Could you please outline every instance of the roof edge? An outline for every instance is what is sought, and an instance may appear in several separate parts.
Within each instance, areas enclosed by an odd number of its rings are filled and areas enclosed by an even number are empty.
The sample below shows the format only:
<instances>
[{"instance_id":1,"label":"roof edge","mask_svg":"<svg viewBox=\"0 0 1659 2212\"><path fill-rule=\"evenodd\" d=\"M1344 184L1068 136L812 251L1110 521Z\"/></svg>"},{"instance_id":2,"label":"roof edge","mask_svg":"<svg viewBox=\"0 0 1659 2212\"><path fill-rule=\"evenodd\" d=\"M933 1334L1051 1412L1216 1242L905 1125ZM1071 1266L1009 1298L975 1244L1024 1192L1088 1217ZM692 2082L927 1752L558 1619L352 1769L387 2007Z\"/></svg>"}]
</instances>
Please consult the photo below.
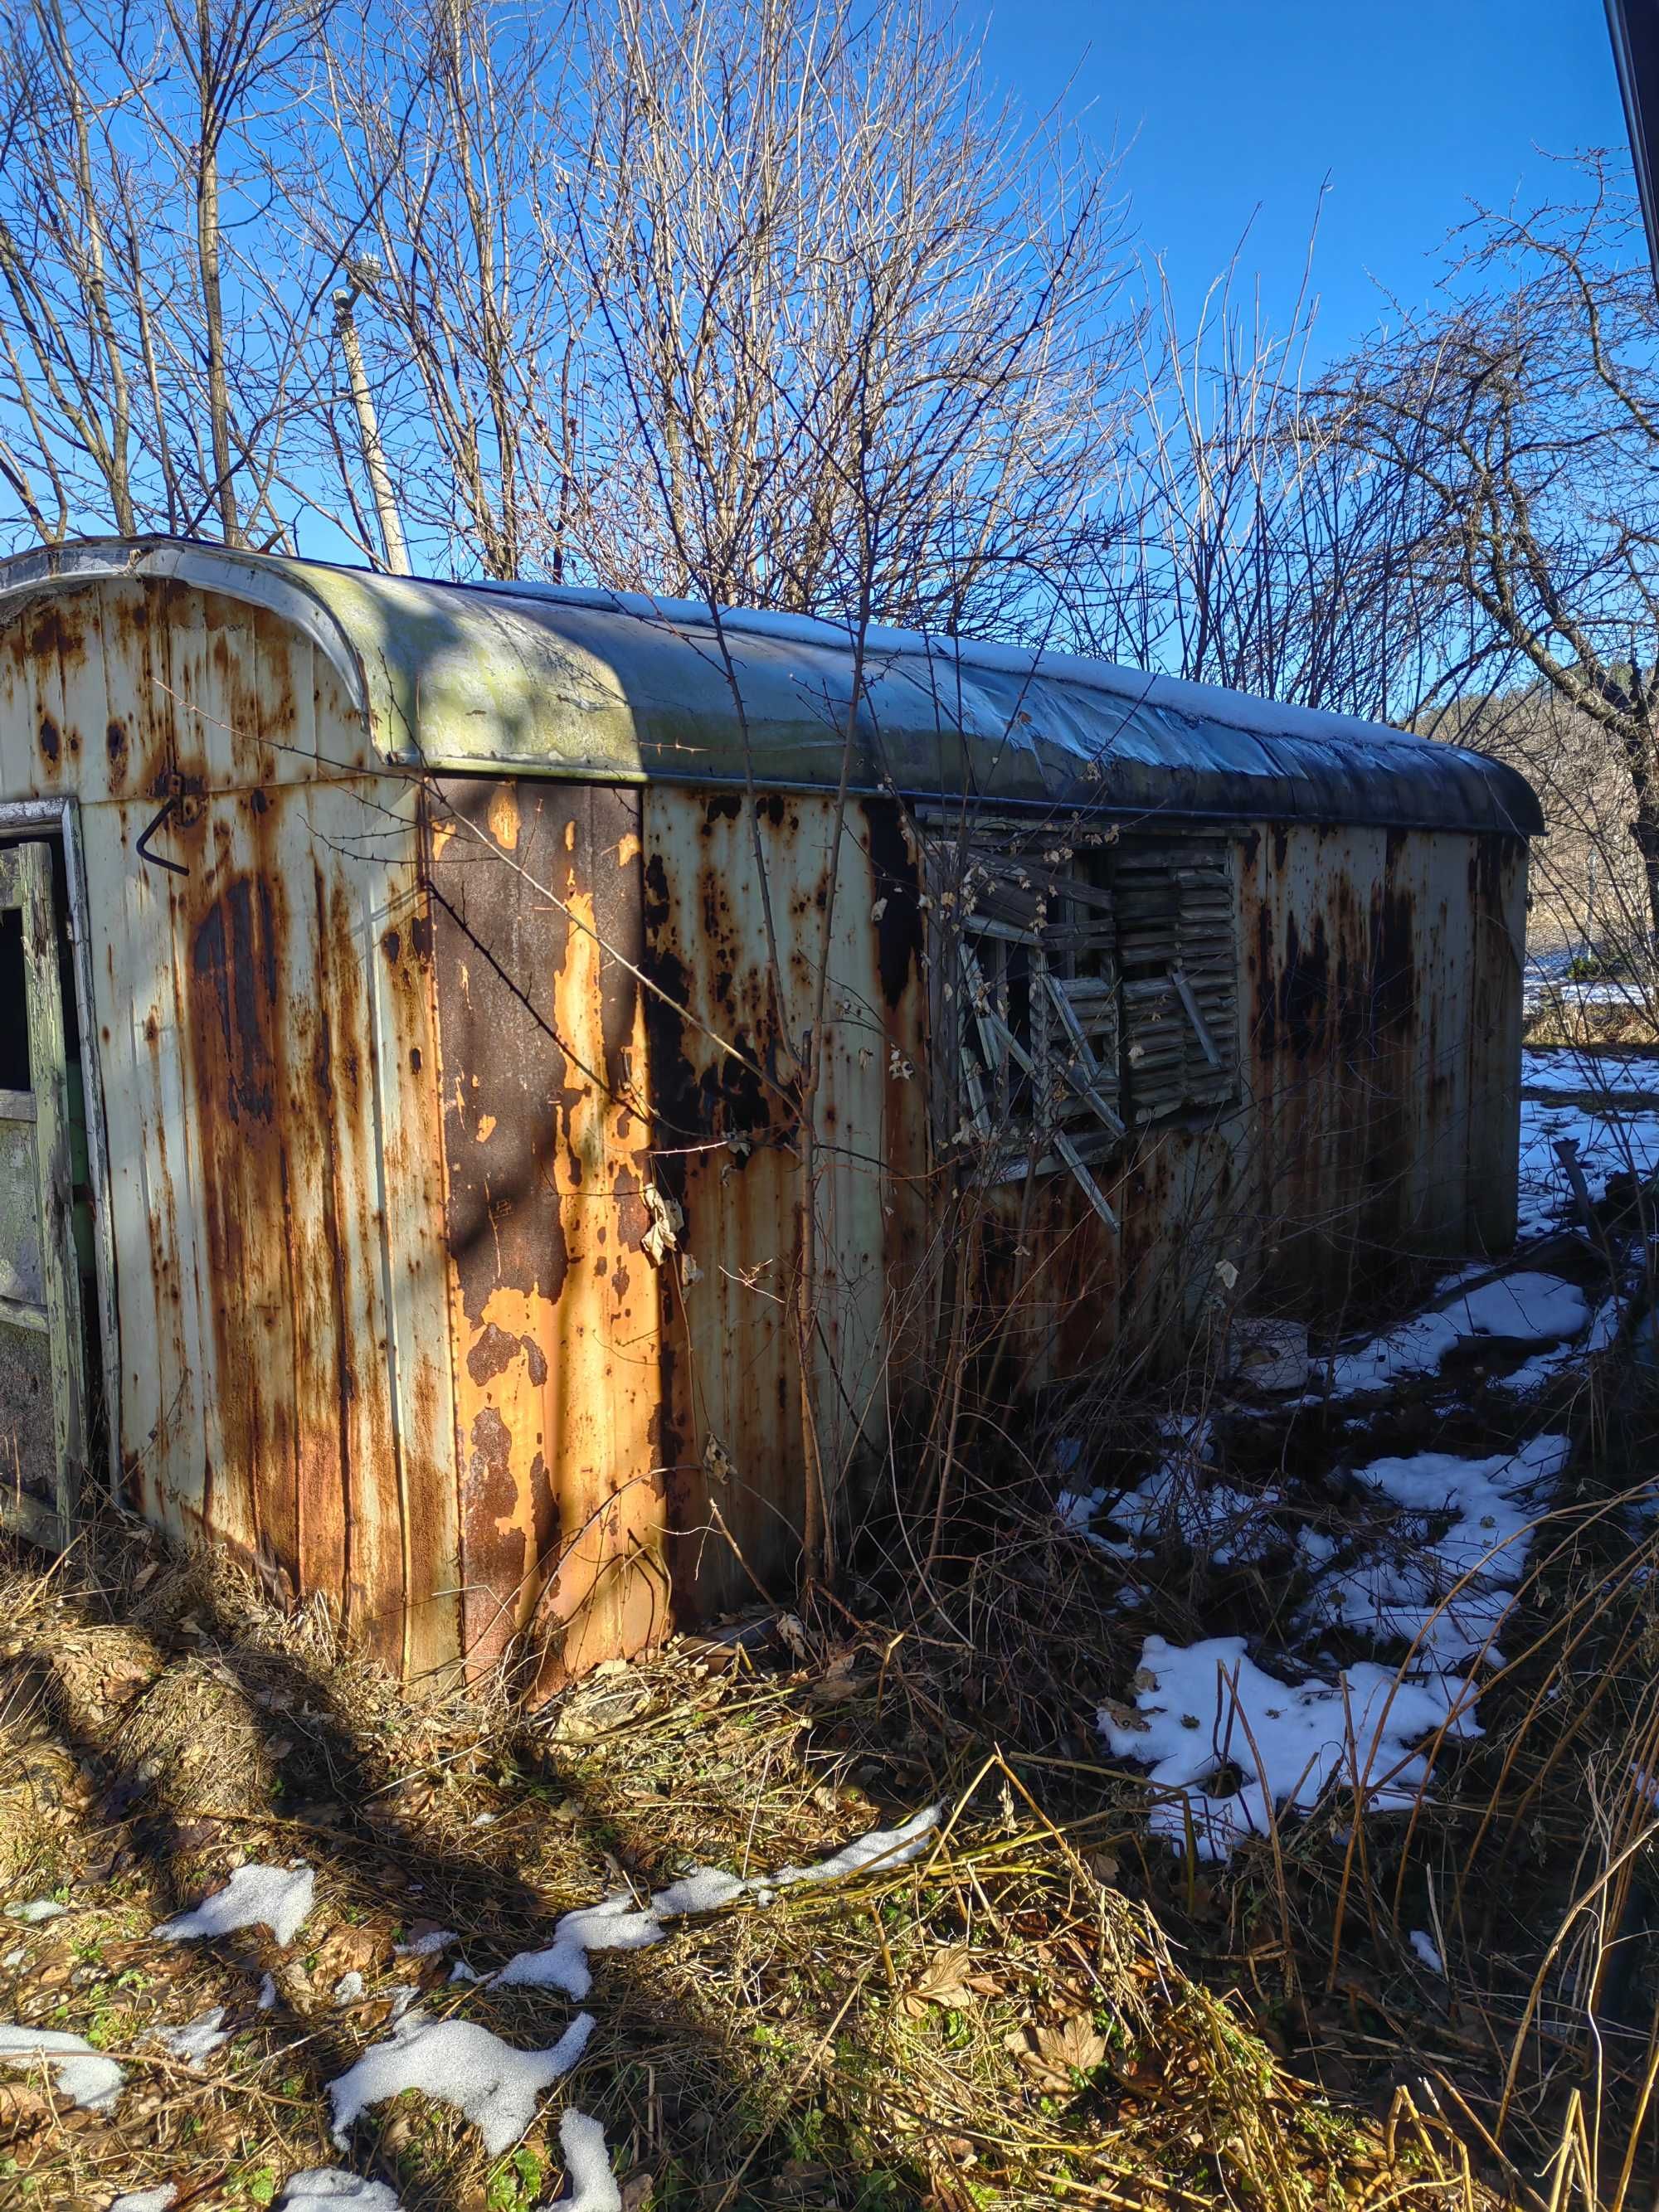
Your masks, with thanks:
<instances>
[{"instance_id":1,"label":"roof edge","mask_svg":"<svg viewBox=\"0 0 1659 2212\"><path fill-rule=\"evenodd\" d=\"M768 667L799 685L797 660L822 672L848 659L860 641L847 626L818 617L722 608L623 592L489 579L456 584L198 541L154 537L88 538L0 558L0 620L27 593L128 577L171 580L263 607L302 632L339 675L374 745L386 763L444 774L510 774L568 780L714 785L733 781L720 750L662 739L662 693L638 696L617 672L637 672L626 625L637 623L646 656L665 644L713 663L712 635L729 634L745 688ZM978 790L984 803L1062 803L1105 815L1316 821L1534 837L1546 829L1537 797L1524 775L1492 757L1357 718L1048 650L871 627L862 636L867 682L930 704L932 733L961 748L951 791ZM573 653L592 647L585 666L611 671L605 694L582 694L574 704L616 709L608 748L550 738L514 744L512 728L483 738L495 702L477 677L453 729L442 726L422 647L401 654L370 643L385 606L404 599L435 611L448 597L492 610L481 629L516 621ZM1073 732L1023 784L1000 776L1002 758L1036 749L1015 732L1029 685L1047 694L1049 712ZM1103 710L1109 701L1143 743L1126 749L1107 789L1086 734ZM898 751L883 757L874 726L859 735L878 778L858 787L908 790L917 766L902 746L915 732L900 720ZM769 764L751 770L766 788L820 788L785 730ZM521 654L521 696L538 719L550 699L550 662ZM975 775L979 753L994 760L998 788ZM704 702L709 726L728 720Z\"/></svg>"},{"instance_id":2,"label":"roof edge","mask_svg":"<svg viewBox=\"0 0 1659 2212\"><path fill-rule=\"evenodd\" d=\"M171 580L233 597L274 613L301 631L347 684L355 708L368 720L372 712L366 669L350 635L325 597L293 569L308 564L197 541L161 538L123 538L112 537L45 546L0 558L0 622L9 617L9 600L43 587L72 589L88 583L135 578Z\"/></svg>"}]
</instances>

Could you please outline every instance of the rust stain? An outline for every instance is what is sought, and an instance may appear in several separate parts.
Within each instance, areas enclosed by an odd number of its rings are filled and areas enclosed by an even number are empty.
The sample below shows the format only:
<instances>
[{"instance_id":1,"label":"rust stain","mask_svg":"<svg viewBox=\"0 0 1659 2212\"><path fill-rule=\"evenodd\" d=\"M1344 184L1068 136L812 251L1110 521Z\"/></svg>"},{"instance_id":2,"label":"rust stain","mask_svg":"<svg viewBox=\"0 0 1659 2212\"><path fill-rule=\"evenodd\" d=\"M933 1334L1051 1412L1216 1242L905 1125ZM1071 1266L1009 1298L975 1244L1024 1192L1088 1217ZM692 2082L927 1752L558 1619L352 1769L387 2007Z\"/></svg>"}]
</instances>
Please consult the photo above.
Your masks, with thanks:
<instances>
[{"instance_id":1,"label":"rust stain","mask_svg":"<svg viewBox=\"0 0 1659 2212\"><path fill-rule=\"evenodd\" d=\"M514 787L509 783L501 783L496 789L488 811L489 828L495 844L506 853L516 851L520 833L520 811Z\"/></svg>"},{"instance_id":2,"label":"rust stain","mask_svg":"<svg viewBox=\"0 0 1659 2212\"><path fill-rule=\"evenodd\" d=\"M467 1643L473 1664L487 1665L520 1634L532 1633L544 1651L548 1681L617 1650L638 1650L662 1630L659 1486L655 1477L657 1289L651 1272L611 1267L614 1250L643 1233L640 1185L648 1176L650 1130L631 1088L646 1060L641 994L625 962L638 959L638 798L627 793L571 793L556 787L455 786L445 793L452 810L495 842L509 828L521 869L471 844L463 860L433 862L438 901L438 1006L449 1108L445 1115L464 1557L468 1586ZM550 884L557 906L528 886Z\"/></svg>"}]
</instances>

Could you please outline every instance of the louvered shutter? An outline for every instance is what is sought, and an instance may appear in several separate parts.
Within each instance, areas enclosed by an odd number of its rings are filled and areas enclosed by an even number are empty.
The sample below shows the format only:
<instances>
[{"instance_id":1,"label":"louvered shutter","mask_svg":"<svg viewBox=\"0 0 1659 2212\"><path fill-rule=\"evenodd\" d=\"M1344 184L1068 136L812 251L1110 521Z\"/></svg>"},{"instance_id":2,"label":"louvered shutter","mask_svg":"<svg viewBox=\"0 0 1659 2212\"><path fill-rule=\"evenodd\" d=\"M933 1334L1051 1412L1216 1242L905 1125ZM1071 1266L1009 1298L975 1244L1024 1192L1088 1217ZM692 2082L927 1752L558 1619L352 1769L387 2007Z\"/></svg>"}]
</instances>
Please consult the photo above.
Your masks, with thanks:
<instances>
[{"instance_id":1,"label":"louvered shutter","mask_svg":"<svg viewBox=\"0 0 1659 2212\"><path fill-rule=\"evenodd\" d=\"M1237 951L1231 854L1221 842L1126 842L1118 854L1115 885L1122 987L1127 1119L1141 1125L1190 1106L1222 1103L1234 1095L1237 1080Z\"/></svg>"}]
</instances>

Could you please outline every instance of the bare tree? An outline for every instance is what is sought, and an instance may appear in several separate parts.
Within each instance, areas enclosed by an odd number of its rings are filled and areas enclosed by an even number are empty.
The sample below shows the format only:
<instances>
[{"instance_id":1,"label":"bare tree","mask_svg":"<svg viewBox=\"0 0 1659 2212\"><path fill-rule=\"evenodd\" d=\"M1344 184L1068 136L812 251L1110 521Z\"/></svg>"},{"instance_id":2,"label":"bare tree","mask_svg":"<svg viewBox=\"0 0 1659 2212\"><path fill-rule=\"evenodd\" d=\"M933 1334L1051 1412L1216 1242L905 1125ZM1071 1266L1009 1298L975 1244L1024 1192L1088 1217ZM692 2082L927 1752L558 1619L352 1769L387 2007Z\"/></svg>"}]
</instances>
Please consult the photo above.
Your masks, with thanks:
<instances>
[{"instance_id":1,"label":"bare tree","mask_svg":"<svg viewBox=\"0 0 1659 2212\"><path fill-rule=\"evenodd\" d=\"M283 82L312 49L326 0L168 0L112 13L72 0L27 0L0 47L0 465L29 534L50 538L90 526L216 532L230 542L282 542L279 455L288 421L300 400L307 307L289 283L289 258L273 252L250 149Z\"/></svg>"},{"instance_id":2,"label":"bare tree","mask_svg":"<svg viewBox=\"0 0 1659 2212\"><path fill-rule=\"evenodd\" d=\"M1412 319L1330 380L1325 398L1331 433L1414 487L1420 499L1413 534L1413 567L1426 587L1457 594L1463 635L1444 641L1449 680L1483 675L1486 690L1500 697L1525 671L1603 735L1626 781L1629 831L1642 865L1650 937L1659 934L1659 313L1632 208L1601 164L1592 165L1589 201L1517 216L1481 216L1466 233L1434 312Z\"/></svg>"},{"instance_id":3,"label":"bare tree","mask_svg":"<svg viewBox=\"0 0 1659 2212\"><path fill-rule=\"evenodd\" d=\"M1141 340L1131 459L1121 477L1125 505L1078 574L1068 619L1084 649L1133 665L1171 667L1188 678L1381 720L1411 720L1438 672L1434 646L1444 605L1410 561L1422 496L1410 474L1344 443L1307 397L1305 374L1315 333L1311 235L1303 289L1282 330L1269 322L1259 295L1240 301L1238 258L1206 296L1189 331L1184 326L1161 266L1152 276L1157 310Z\"/></svg>"},{"instance_id":4,"label":"bare tree","mask_svg":"<svg viewBox=\"0 0 1659 2212\"><path fill-rule=\"evenodd\" d=\"M949 21L890 0L859 12L842 0L592 1L578 42L589 71L567 115L569 188L547 217L578 240L589 292L580 532L584 562L603 580L707 604L743 732L744 697L720 609L742 605L826 615L843 627L851 651L850 688L825 735L840 746L840 775L829 818L828 896L802 973L784 972L758 833L754 853L769 943L775 1030L787 1048L799 1198L788 1306L797 1345L809 1574L832 1572L840 1501L836 1411L813 1397L825 1295L820 1219L839 1169L823 1104L836 1013L831 960L855 733L866 717L873 623L947 632L1048 632L1055 618L1056 584L1085 519L1109 489L1115 452L1115 374L1125 345L1114 215L1105 178L1055 133L1030 134L982 96L975 59Z\"/></svg>"},{"instance_id":5,"label":"bare tree","mask_svg":"<svg viewBox=\"0 0 1659 2212\"><path fill-rule=\"evenodd\" d=\"M338 435L338 417L348 410L360 429L369 402L404 527L433 568L500 577L563 571L573 418L568 391L572 345L565 280L573 251L543 216L545 193L564 194L558 88L568 43L559 19L468 0L396 0L333 18L323 78L308 107L304 162L285 156L273 172L289 193L292 218L318 253L349 267L357 369L341 347L349 381L320 416L324 442L350 489L350 448ZM364 453L384 544L386 497Z\"/></svg>"},{"instance_id":6,"label":"bare tree","mask_svg":"<svg viewBox=\"0 0 1659 2212\"><path fill-rule=\"evenodd\" d=\"M1104 176L1056 131L1030 131L981 88L976 58L950 20L889 0L860 12L841 0L588 0L578 43L590 62L571 127L571 189L544 216L580 240L591 297L585 555L605 580L734 604L877 617L940 629L1014 629L1042 621L1081 518L1107 482L1124 334L1114 211Z\"/></svg>"}]
</instances>

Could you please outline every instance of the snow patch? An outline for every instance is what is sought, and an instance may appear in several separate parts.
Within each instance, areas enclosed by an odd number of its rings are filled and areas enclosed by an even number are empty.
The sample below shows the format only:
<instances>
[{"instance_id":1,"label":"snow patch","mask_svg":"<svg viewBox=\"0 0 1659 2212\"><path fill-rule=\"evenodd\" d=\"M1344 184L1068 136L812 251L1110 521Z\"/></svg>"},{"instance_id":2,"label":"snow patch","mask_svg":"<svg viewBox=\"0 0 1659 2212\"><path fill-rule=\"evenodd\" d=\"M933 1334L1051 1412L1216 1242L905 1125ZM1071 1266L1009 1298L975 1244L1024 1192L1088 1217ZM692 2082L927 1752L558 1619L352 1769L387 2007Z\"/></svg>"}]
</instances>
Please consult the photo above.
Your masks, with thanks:
<instances>
[{"instance_id":1,"label":"snow patch","mask_svg":"<svg viewBox=\"0 0 1659 2212\"><path fill-rule=\"evenodd\" d=\"M1278 1491L1260 1493L1240 1491L1216 1480L1211 1469L1215 1455L1212 1423L1208 1417L1172 1413L1158 1422L1164 1452L1154 1469L1135 1487L1113 1498L1104 1488L1085 1493L1061 1491L1054 1509L1062 1527L1103 1553L1123 1559L1155 1549L1170 1537L1220 1566L1260 1556L1286 1541L1283 1532L1269 1516L1281 1499ZM1103 1534L1097 1521L1124 1534Z\"/></svg>"},{"instance_id":2,"label":"snow patch","mask_svg":"<svg viewBox=\"0 0 1659 2212\"><path fill-rule=\"evenodd\" d=\"M1589 1329L1582 1340L1536 1354L1522 1366L1501 1379L1502 1389L1523 1395L1540 1387L1564 1373L1609 1350L1618 1337L1621 1316L1620 1300L1609 1297L1596 1307Z\"/></svg>"},{"instance_id":3,"label":"snow patch","mask_svg":"<svg viewBox=\"0 0 1659 2212\"><path fill-rule=\"evenodd\" d=\"M1593 1197L1599 1197L1610 1175L1627 1170L1644 1182L1659 1168L1659 1110L1610 1097L1589 1108L1562 1097L1536 1098L1523 1096L1521 1103L1521 1137L1519 1173L1519 1234L1523 1237L1546 1235L1571 1218L1576 1200L1554 1146L1563 1139L1574 1142ZM1534 1083L1529 1057L1522 1084Z\"/></svg>"},{"instance_id":4,"label":"snow patch","mask_svg":"<svg viewBox=\"0 0 1659 2212\"><path fill-rule=\"evenodd\" d=\"M365 1984L362 1973L356 1969L341 1975L334 1986L331 1993L333 2003L337 2006L349 2006L362 2002L365 1993Z\"/></svg>"},{"instance_id":5,"label":"snow patch","mask_svg":"<svg viewBox=\"0 0 1659 2212\"><path fill-rule=\"evenodd\" d=\"M41 1923L64 1915L69 1909L62 1904L48 1899L41 1899L8 1905L4 1909L6 1917L27 1924Z\"/></svg>"},{"instance_id":6,"label":"snow patch","mask_svg":"<svg viewBox=\"0 0 1659 2212\"><path fill-rule=\"evenodd\" d=\"M268 1927L280 1946L291 1942L310 1911L314 1900L315 1875L311 1869L299 1865L285 1869L249 1863L235 1869L225 1887L196 1907L157 1926L151 1933L163 1941L213 1938L258 1925Z\"/></svg>"},{"instance_id":7,"label":"snow patch","mask_svg":"<svg viewBox=\"0 0 1659 2212\"><path fill-rule=\"evenodd\" d=\"M521 2136L533 2118L538 2095L577 2063L594 2024L590 2014L580 2014L553 2047L544 2051L519 2051L477 2023L453 2020L440 2021L413 2009L398 2021L389 2040L369 2049L345 2074L329 2084L333 2140L343 2147L351 2124L363 2111L412 2088L456 2107L478 2127L486 2153L497 2157Z\"/></svg>"},{"instance_id":8,"label":"snow patch","mask_svg":"<svg viewBox=\"0 0 1659 2212\"><path fill-rule=\"evenodd\" d=\"M568 2107L560 2119L560 2143L572 2194L558 2202L563 2212L621 2212L622 2198L600 2122L573 2107Z\"/></svg>"},{"instance_id":9,"label":"snow patch","mask_svg":"<svg viewBox=\"0 0 1659 2212\"><path fill-rule=\"evenodd\" d=\"M739 1899L749 1887L743 1878L717 1869L698 1869L653 1895L652 1910L660 1917L683 1917L718 1910Z\"/></svg>"},{"instance_id":10,"label":"snow patch","mask_svg":"<svg viewBox=\"0 0 1659 2212\"><path fill-rule=\"evenodd\" d=\"M518 1954L495 1978L495 1986L553 1987L577 1999L586 1997L592 1985L587 1955L595 1951L639 1949L659 1942L665 1933L655 1911L636 1906L629 1896L623 1894L563 1915L556 1926L553 1945L539 1950Z\"/></svg>"},{"instance_id":11,"label":"snow patch","mask_svg":"<svg viewBox=\"0 0 1659 2212\"><path fill-rule=\"evenodd\" d=\"M311 2208L322 2205L352 2207L354 2212L401 2212L399 2201L388 2184L353 2174L343 2168L309 2169L291 2176L276 2203L276 2212L311 2212Z\"/></svg>"},{"instance_id":12,"label":"snow patch","mask_svg":"<svg viewBox=\"0 0 1659 2212\"><path fill-rule=\"evenodd\" d=\"M1364 1790L1373 1811L1408 1810L1429 1778L1429 1760L1412 1747L1442 1728L1454 1736L1478 1736L1470 1684L1439 1675L1405 1678L1370 1662L1351 1668L1335 1682L1282 1682L1249 1659L1243 1637L1214 1637L1182 1648L1154 1635L1143 1646L1135 1708L1102 1707L1098 1724L1113 1755L1147 1765L1152 1784L1181 1794L1152 1807L1148 1826L1179 1850L1186 1845L1188 1807L1199 1856L1224 1860L1246 1836L1267 1832L1269 1804L1309 1811L1332 1781ZM1203 1788L1230 1765L1240 1770L1240 1787L1226 1795Z\"/></svg>"},{"instance_id":13,"label":"snow patch","mask_svg":"<svg viewBox=\"0 0 1659 2212\"><path fill-rule=\"evenodd\" d=\"M168 2212L176 2201L178 2193L177 2184L166 2183L153 2188L125 2193L115 2198L107 2209L107 2212Z\"/></svg>"},{"instance_id":14,"label":"snow patch","mask_svg":"<svg viewBox=\"0 0 1659 2212\"><path fill-rule=\"evenodd\" d=\"M750 1885L759 1895L777 1887L817 1884L838 1880L877 1865L891 1869L913 1861L927 1848L929 1836L938 1822L940 1808L938 1805L925 1808L896 1830L874 1830L825 1859L804 1867L787 1866L765 1880Z\"/></svg>"},{"instance_id":15,"label":"snow patch","mask_svg":"<svg viewBox=\"0 0 1659 2212\"><path fill-rule=\"evenodd\" d=\"M456 1930L436 1928L406 1943L393 1945L393 1956L424 1958L434 1955L461 1939Z\"/></svg>"},{"instance_id":16,"label":"snow patch","mask_svg":"<svg viewBox=\"0 0 1659 2212\"><path fill-rule=\"evenodd\" d=\"M1425 1930L1413 1929L1409 1932L1409 1941L1413 1950L1420 1961L1431 1970L1443 1978L1445 1971L1443 1962L1438 1949L1430 1935Z\"/></svg>"},{"instance_id":17,"label":"snow patch","mask_svg":"<svg viewBox=\"0 0 1659 2212\"><path fill-rule=\"evenodd\" d=\"M267 1972L262 1977L256 2001L257 2010L266 2011L275 2008L277 2002L278 1994L273 1974Z\"/></svg>"},{"instance_id":18,"label":"snow patch","mask_svg":"<svg viewBox=\"0 0 1659 2212\"><path fill-rule=\"evenodd\" d=\"M1418 1315L1400 1327L1353 1352L1337 1354L1329 1363L1329 1389L1337 1398L1388 1389L1401 1382L1437 1372L1449 1351L1472 1338L1492 1337L1547 1345L1579 1334L1590 1322L1589 1304L1578 1286L1557 1276L1522 1269L1458 1294L1444 1305Z\"/></svg>"},{"instance_id":19,"label":"snow patch","mask_svg":"<svg viewBox=\"0 0 1659 2212\"><path fill-rule=\"evenodd\" d=\"M1645 1103L1659 1095L1659 1059L1628 1059L1621 1055L1568 1047L1528 1048L1522 1053L1522 1086L1531 1092L1586 1094L1616 1103Z\"/></svg>"},{"instance_id":20,"label":"snow patch","mask_svg":"<svg viewBox=\"0 0 1659 2212\"><path fill-rule=\"evenodd\" d=\"M20 2069L49 2067L57 2092L70 2097L77 2108L102 2112L112 2112L125 2081L125 2070L79 2036L64 2032L0 2023L0 2063Z\"/></svg>"},{"instance_id":21,"label":"snow patch","mask_svg":"<svg viewBox=\"0 0 1659 2212\"><path fill-rule=\"evenodd\" d=\"M1518 1451L1473 1461L1433 1451L1380 1460L1354 1471L1355 1483L1392 1501L1413 1519L1395 1540L1357 1563L1328 1571L1304 1609L1315 1624L1340 1623L1380 1639L1401 1638L1429 1658L1447 1662L1487 1648L1506 1617L1530 1547L1531 1525L1547 1505L1547 1492L1566 1464L1572 1445L1565 1436L1546 1434L1533 1438ZM1429 1539L1425 1524L1443 1518L1449 1522L1443 1534Z\"/></svg>"},{"instance_id":22,"label":"snow patch","mask_svg":"<svg viewBox=\"0 0 1659 2212\"><path fill-rule=\"evenodd\" d=\"M229 2040L229 2031L223 2029L225 2007L212 2008L185 2025L175 2027L161 2027L151 2031L150 2039L161 2044L173 2057L188 2065L198 2066Z\"/></svg>"},{"instance_id":23,"label":"snow patch","mask_svg":"<svg viewBox=\"0 0 1659 2212\"><path fill-rule=\"evenodd\" d=\"M556 1987L578 2000L586 1997L592 1984L587 1957L594 1951L641 1949L664 1940L665 1919L716 1910L747 1895L763 1905L781 1887L832 1881L875 1866L899 1867L920 1855L939 1819L939 1807L927 1807L895 1831L874 1830L823 1860L804 1867L788 1866L768 1876L745 1879L716 1869L696 1869L639 1905L625 1893L565 1914L556 1925L551 1946L516 1954L494 1978L494 1986Z\"/></svg>"}]
</instances>

